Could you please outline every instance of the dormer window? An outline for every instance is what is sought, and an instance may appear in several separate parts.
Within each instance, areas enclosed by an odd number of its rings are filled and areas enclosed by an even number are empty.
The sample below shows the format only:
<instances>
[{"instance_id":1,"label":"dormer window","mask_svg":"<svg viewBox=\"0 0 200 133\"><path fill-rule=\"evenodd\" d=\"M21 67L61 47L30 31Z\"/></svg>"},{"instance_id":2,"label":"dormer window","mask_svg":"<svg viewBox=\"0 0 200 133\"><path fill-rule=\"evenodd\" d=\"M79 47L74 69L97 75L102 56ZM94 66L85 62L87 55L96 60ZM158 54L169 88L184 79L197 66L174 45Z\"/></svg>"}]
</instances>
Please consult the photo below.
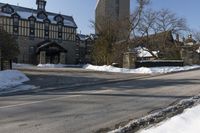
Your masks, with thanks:
<instances>
[{"instance_id":1,"label":"dormer window","mask_svg":"<svg viewBox=\"0 0 200 133\"><path fill-rule=\"evenodd\" d=\"M12 14L13 22L14 25L18 26L19 25L19 21L20 17L17 13L13 13L15 14Z\"/></svg>"},{"instance_id":2,"label":"dormer window","mask_svg":"<svg viewBox=\"0 0 200 133\"><path fill-rule=\"evenodd\" d=\"M45 25L45 29L49 29L50 20L49 19L45 19L44 21Z\"/></svg>"},{"instance_id":3,"label":"dormer window","mask_svg":"<svg viewBox=\"0 0 200 133\"><path fill-rule=\"evenodd\" d=\"M49 28L50 20L49 19L45 19L44 21L45 27L44 26L45 30L45 38L48 38L49 36Z\"/></svg>"},{"instance_id":4,"label":"dormer window","mask_svg":"<svg viewBox=\"0 0 200 133\"><path fill-rule=\"evenodd\" d=\"M30 22L30 27L35 27L35 23L36 19L34 16L32 16L28 18Z\"/></svg>"},{"instance_id":5,"label":"dormer window","mask_svg":"<svg viewBox=\"0 0 200 133\"><path fill-rule=\"evenodd\" d=\"M16 13L15 13L11 15L13 19L13 33L16 35L18 35L19 29L19 22L20 16Z\"/></svg>"},{"instance_id":6,"label":"dormer window","mask_svg":"<svg viewBox=\"0 0 200 133\"><path fill-rule=\"evenodd\" d=\"M27 19L29 19L30 33L29 32L30 36L34 36L35 34L35 24L36 18L33 16L32 16Z\"/></svg>"},{"instance_id":7,"label":"dormer window","mask_svg":"<svg viewBox=\"0 0 200 133\"><path fill-rule=\"evenodd\" d=\"M42 19L46 19L47 18L47 14L43 11L39 12L38 11L37 18Z\"/></svg>"},{"instance_id":8,"label":"dormer window","mask_svg":"<svg viewBox=\"0 0 200 133\"><path fill-rule=\"evenodd\" d=\"M58 38L60 38L61 40L62 36L62 29L63 25L60 21L60 23L58 23Z\"/></svg>"},{"instance_id":9,"label":"dormer window","mask_svg":"<svg viewBox=\"0 0 200 133\"><path fill-rule=\"evenodd\" d=\"M4 5L2 8L2 12L6 13L11 14L14 12L14 9L8 4Z\"/></svg>"},{"instance_id":10,"label":"dormer window","mask_svg":"<svg viewBox=\"0 0 200 133\"><path fill-rule=\"evenodd\" d=\"M58 14L60 15L55 16L54 19L56 22L63 22L64 19L62 15Z\"/></svg>"}]
</instances>

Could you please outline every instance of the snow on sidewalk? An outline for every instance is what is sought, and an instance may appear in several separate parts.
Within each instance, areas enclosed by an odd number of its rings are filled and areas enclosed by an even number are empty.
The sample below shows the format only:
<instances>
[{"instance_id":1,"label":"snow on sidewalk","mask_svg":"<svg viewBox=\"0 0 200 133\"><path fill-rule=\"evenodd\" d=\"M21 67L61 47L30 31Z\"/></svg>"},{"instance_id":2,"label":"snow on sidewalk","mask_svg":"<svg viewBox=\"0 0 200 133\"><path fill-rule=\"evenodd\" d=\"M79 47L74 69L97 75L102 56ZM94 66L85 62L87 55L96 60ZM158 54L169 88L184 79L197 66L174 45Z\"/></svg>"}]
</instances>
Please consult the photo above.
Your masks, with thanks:
<instances>
[{"instance_id":1,"label":"snow on sidewalk","mask_svg":"<svg viewBox=\"0 0 200 133\"><path fill-rule=\"evenodd\" d=\"M0 71L0 91L4 90L9 88L9 89L15 86L22 84L24 82L29 81L29 78L21 72L16 70L6 70L4 71Z\"/></svg>"},{"instance_id":2,"label":"snow on sidewalk","mask_svg":"<svg viewBox=\"0 0 200 133\"><path fill-rule=\"evenodd\" d=\"M184 71L200 68L200 65L189 66L179 67L155 67L149 68L143 67L135 69L128 69L122 68L118 68L111 66L103 65L105 66L96 66L88 64L82 67L85 69L99 71L107 72L111 72L126 73L130 73L147 74L151 74L162 73L166 73L175 72Z\"/></svg>"},{"instance_id":3,"label":"snow on sidewalk","mask_svg":"<svg viewBox=\"0 0 200 133\"><path fill-rule=\"evenodd\" d=\"M185 110L183 114L176 116L160 124L149 129L145 129L145 130L138 132L141 133L199 133L200 131L200 105L197 106L190 109Z\"/></svg>"}]
</instances>

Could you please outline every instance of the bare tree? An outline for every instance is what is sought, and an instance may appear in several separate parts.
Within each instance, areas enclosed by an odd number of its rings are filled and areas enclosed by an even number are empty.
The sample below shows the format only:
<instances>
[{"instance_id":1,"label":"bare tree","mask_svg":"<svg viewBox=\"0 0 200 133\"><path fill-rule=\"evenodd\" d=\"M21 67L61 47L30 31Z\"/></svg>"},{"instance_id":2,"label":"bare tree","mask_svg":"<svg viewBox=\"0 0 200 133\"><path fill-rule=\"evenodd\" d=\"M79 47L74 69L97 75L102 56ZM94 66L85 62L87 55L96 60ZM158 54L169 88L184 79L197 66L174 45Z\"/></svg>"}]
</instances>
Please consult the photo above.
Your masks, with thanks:
<instances>
[{"instance_id":1,"label":"bare tree","mask_svg":"<svg viewBox=\"0 0 200 133\"><path fill-rule=\"evenodd\" d=\"M147 6L150 2L150 0L137 0L137 6L133 12L130 17L130 23L129 21L130 27L130 31L128 36L127 39L128 41L130 38L131 34L135 37L137 31L137 27L139 24L141 20L142 15L145 8L145 6Z\"/></svg>"},{"instance_id":2,"label":"bare tree","mask_svg":"<svg viewBox=\"0 0 200 133\"><path fill-rule=\"evenodd\" d=\"M149 34L154 32L153 28L156 22L157 14L156 12L151 9L146 10L144 11L142 17L141 15L141 19L140 22L136 28L138 36L142 37L144 36L148 37L149 35Z\"/></svg>"},{"instance_id":3,"label":"bare tree","mask_svg":"<svg viewBox=\"0 0 200 133\"><path fill-rule=\"evenodd\" d=\"M154 29L155 32L159 32L172 31L172 33L179 33L179 32L188 30L187 24L186 23L186 19L179 17L174 13L167 9L163 9L157 12L158 15L156 19L156 24L153 26L155 26Z\"/></svg>"}]
</instances>

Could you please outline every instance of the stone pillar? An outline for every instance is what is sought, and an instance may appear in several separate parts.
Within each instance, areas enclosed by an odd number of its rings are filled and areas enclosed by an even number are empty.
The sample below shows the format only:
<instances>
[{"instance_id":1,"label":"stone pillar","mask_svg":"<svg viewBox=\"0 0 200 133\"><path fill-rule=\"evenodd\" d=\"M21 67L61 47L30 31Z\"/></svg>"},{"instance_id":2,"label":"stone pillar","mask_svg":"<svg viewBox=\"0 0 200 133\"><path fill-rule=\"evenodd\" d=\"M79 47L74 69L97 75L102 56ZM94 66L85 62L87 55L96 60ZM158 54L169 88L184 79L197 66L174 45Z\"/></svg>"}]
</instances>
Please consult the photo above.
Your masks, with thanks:
<instances>
[{"instance_id":1,"label":"stone pillar","mask_svg":"<svg viewBox=\"0 0 200 133\"><path fill-rule=\"evenodd\" d=\"M40 64L46 64L46 52L45 51L41 51L40 54Z\"/></svg>"},{"instance_id":2,"label":"stone pillar","mask_svg":"<svg viewBox=\"0 0 200 133\"><path fill-rule=\"evenodd\" d=\"M62 52L60 54L60 64L66 64L66 53Z\"/></svg>"},{"instance_id":3,"label":"stone pillar","mask_svg":"<svg viewBox=\"0 0 200 133\"><path fill-rule=\"evenodd\" d=\"M126 52L128 53L124 53L123 58L123 68L132 69L136 67L135 65L136 57L134 52Z\"/></svg>"}]
</instances>

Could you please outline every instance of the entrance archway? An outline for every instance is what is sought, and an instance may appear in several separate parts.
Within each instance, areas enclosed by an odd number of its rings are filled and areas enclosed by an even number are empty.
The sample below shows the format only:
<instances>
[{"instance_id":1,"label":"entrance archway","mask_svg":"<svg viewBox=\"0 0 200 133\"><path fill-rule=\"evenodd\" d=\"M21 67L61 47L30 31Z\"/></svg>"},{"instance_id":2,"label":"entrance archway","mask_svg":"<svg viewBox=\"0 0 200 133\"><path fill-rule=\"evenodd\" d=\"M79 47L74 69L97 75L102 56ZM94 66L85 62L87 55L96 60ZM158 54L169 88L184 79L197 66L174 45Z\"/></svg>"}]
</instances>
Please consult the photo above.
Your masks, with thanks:
<instances>
[{"instance_id":1,"label":"entrance archway","mask_svg":"<svg viewBox=\"0 0 200 133\"><path fill-rule=\"evenodd\" d=\"M37 48L38 62L41 64L48 64L46 63L51 64L66 64L66 58L67 50L58 44L59 43L53 42L46 42L39 44Z\"/></svg>"}]
</instances>

